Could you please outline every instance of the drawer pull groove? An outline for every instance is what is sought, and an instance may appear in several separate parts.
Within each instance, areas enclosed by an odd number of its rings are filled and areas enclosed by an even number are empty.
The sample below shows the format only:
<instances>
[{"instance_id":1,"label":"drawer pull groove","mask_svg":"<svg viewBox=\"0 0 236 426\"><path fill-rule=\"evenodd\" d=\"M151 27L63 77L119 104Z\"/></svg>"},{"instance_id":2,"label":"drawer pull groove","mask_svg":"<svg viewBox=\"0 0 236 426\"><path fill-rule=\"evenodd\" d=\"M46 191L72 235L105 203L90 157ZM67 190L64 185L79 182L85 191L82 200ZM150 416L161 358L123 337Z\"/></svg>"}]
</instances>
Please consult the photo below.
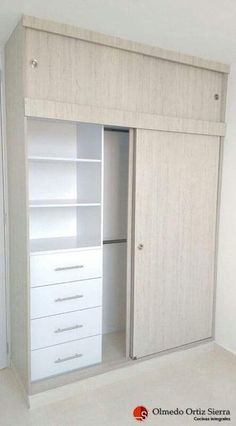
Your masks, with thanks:
<instances>
[{"instance_id":1,"label":"drawer pull groove","mask_svg":"<svg viewBox=\"0 0 236 426\"><path fill-rule=\"evenodd\" d=\"M63 358L58 358L58 359L53 362L56 363L56 364L68 361L78 358L82 357L84 355L76 353L75 355L69 357Z\"/></svg>"},{"instance_id":2,"label":"drawer pull groove","mask_svg":"<svg viewBox=\"0 0 236 426\"><path fill-rule=\"evenodd\" d=\"M83 295L74 295L76 296L72 296L63 298L59 298L55 299L55 303L60 302L72 300L76 299L83 298Z\"/></svg>"},{"instance_id":3,"label":"drawer pull groove","mask_svg":"<svg viewBox=\"0 0 236 426\"><path fill-rule=\"evenodd\" d=\"M75 326L64 328L63 329L59 328L55 330L55 333L62 333L68 331L75 330L83 327L83 325L75 325Z\"/></svg>"},{"instance_id":4,"label":"drawer pull groove","mask_svg":"<svg viewBox=\"0 0 236 426\"><path fill-rule=\"evenodd\" d=\"M55 272L67 270L80 269L84 267L84 265L74 265L74 266L58 267L54 269Z\"/></svg>"}]
</instances>

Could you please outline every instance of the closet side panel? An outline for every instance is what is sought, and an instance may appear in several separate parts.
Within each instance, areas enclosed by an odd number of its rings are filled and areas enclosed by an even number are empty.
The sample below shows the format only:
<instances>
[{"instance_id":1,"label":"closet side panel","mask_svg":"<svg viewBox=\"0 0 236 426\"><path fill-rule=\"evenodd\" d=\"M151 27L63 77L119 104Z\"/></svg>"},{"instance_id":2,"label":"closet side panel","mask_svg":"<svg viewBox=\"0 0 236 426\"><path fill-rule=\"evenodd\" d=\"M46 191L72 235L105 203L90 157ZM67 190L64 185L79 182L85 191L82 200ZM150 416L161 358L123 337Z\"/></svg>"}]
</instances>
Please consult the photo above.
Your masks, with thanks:
<instances>
[{"instance_id":1,"label":"closet side panel","mask_svg":"<svg viewBox=\"0 0 236 426\"><path fill-rule=\"evenodd\" d=\"M212 316L214 285L214 273L216 210L218 179L219 137L137 130L136 150L135 203L134 280L133 335L133 357L140 357L207 338L212 335ZM143 249L139 250L139 244L143 244Z\"/></svg>"},{"instance_id":2,"label":"closet side panel","mask_svg":"<svg viewBox=\"0 0 236 426\"><path fill-rule=\"evenodd\" d=\"M26 97L33 99L43 100L98 107L102 109L107 109L154 114L175 117L193 118L199 120L220 121L223 73L174 62L168 61L150 56L59 35L31 29L26 29L27 45L26 69L27 73L26 83ZM30 65L33 58L37 59L38 65L34 68ZM96 118L99 123L99 113ZM220 95L217 100L215 94Z\"/></svg>"},{"instance_id":3,"label":"closet side panel","mask_svg":"<svg viewBox=\"0 0 236 426\"><path fill-rule=\"evenodd\" d=\"M19 377L27 390L29 373L28 372L29 345L28 341L29 337L29 313L28 290L28 226L27 203L27 189L26 180L27 166L25 140L24 100L24 47L25 31L19 24L6 45L5 55L6 95L6 119L7 141L8 196L9 214L9 279L10 283L11 329L10 335L11 339L10 347L11 357L11 362Z\"/></svg>"}]
</instances>

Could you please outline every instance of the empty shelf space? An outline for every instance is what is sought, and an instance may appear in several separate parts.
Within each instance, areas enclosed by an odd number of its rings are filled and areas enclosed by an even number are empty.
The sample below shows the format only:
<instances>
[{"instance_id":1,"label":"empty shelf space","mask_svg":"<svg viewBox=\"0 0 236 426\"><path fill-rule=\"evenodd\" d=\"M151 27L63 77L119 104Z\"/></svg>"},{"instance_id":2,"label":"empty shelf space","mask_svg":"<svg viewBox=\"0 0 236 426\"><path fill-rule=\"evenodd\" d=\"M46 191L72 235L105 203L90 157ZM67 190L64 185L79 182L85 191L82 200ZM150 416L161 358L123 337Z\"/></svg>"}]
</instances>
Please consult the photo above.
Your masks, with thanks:
<instances>
[{"instance_id":1,"label":"empty shelf space","mask_svg":"<svg viewBox=\"0 0 236 426\"><path fill-rule=\"evenodd\" d=\"M75 204L97 204L101 202L101 190L102 168L100 162L55 162L34 161L29 163L29 200L73 200L78 202Z\"/></svg>"},{"instance_id":2,"label":"empty shelf space","mask_svg":"<svg viewBox=\"0 0 236 426\"><path fill-rule=\"evenodd\" d=\"M84 240L77 237L60 237L56 238L50 238L30 239L30 249L31 253L43 252L48 251L52 251L71 250L76 249L100 247L101 246L101 242L95 239L88 239Z\"/></svg>"},{"instance_id":3,"label":"empty shelf space","mask_svg":"<svg viewBox=\"0 0 236 426\"><path fill-rule=\"evenodd\" d=\"M102 155L103 127L99 125L82 123L72 123L47 120L29 119L28 125L29 193L28 203L30 209L29 226L31 253L73 250L96 247L101 247L102 243L101 231L102 227L102 209L101 205L102 197Z\"/></svg>"},{"instance_id":4,"label":"empty shelf space","mask_svg":"<svg viewBox=\"0 0 236 426\"><path fill-rule=\"evenodd\" d=\"M84 203L79 201L80 200L68 199L49 199L47 200L30 200L29 203L30 208L47 208L68 207L96 207L101 205L102 204L96 202L92 203L87 203L89 202Z\"/></svg>"},{"instance_id":5,"label":"empty shelf space","mask_svg":"<svg viewBox=\"0 0 236 426\"><path fill-rule=\"evenodd\" d=\"M60 161L80 161L85 162L92 161L96 162L102 159L102 149L103 127L100 125L88 123L83 123L65 122L58 120L32 119L33 118L27 120L27 126L29 153L30 158L37 160Z\"/></svg>"},{"instance_id":6,"label":"empty shelf space","mask_svg":"<svg viewBox=\"0 0 236 426\"><path fill-rule=\"evenodd\" d=\"M87 163L85 162L94 163L101 163L101 159L82 158L56 157L37 156L30 156L27 158L31 161L42 161L55 162L53 161L60 162L80 162Z\"/></svg>"}]
</instances>

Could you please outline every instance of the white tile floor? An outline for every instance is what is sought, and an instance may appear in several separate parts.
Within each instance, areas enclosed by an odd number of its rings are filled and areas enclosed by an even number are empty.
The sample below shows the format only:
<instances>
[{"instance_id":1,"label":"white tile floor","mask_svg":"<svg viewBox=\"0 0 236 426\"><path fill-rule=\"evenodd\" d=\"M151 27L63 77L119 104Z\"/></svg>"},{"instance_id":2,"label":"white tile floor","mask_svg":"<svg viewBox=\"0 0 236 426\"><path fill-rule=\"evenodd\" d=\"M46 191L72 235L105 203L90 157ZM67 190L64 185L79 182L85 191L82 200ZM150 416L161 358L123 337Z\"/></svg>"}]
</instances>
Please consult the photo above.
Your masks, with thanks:
<instances>
[{"instance_id":1,"label":"white tile floor","mask_svg":"<svg viewBox=\"0 0 236 426\"><path fill-rule=\"evenodd\" d=\"M11 371L7 369L0 372L0 426L9 426L121 426L140 424L132 416L132 411L135 406L142 404L150 410L155 407L160 407L164 409L185 408L189 407L196 408L200 407L204 409L211 407L218 409L231 409L231 422L206 422L194 421L191 417L157 416L151 415L141 424L166 425L228 424L236 426L236 356L215 345L210 343L191 349L159 357L140 363L128 368L121 369L117 379L111 383L107 382L99 388L78 394L71 398L55 403L28 410L22 397Z\"/></svg>"}]
</instances>

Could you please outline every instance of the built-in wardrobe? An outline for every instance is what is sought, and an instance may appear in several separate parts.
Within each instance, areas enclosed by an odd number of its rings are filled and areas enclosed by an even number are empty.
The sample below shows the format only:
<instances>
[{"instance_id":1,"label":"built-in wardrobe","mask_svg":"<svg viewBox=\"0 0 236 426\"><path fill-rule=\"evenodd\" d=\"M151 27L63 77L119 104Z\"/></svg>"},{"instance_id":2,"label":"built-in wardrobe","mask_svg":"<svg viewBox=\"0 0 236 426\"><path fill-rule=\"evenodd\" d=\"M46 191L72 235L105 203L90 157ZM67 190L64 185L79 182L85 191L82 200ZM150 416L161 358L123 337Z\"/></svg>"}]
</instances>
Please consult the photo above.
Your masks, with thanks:
<instances>
[{"instance_id":1,"label":"built-in wardrobe","mask_svg":"<svg viewBox=\"0 0 236 426\"><path fill-rule=\"evenodd\" d=\"M6 102L9 203L9 257L11 324L11 360L13 369L30 395L119 367L132 365L139 360L169 350L214 338L214 306L216 279L217 236L222 150L225 131L224 116L228 66L222 64L124 40L61 24L24 16L6 45Z\"/></svg>"}]
</instances>

